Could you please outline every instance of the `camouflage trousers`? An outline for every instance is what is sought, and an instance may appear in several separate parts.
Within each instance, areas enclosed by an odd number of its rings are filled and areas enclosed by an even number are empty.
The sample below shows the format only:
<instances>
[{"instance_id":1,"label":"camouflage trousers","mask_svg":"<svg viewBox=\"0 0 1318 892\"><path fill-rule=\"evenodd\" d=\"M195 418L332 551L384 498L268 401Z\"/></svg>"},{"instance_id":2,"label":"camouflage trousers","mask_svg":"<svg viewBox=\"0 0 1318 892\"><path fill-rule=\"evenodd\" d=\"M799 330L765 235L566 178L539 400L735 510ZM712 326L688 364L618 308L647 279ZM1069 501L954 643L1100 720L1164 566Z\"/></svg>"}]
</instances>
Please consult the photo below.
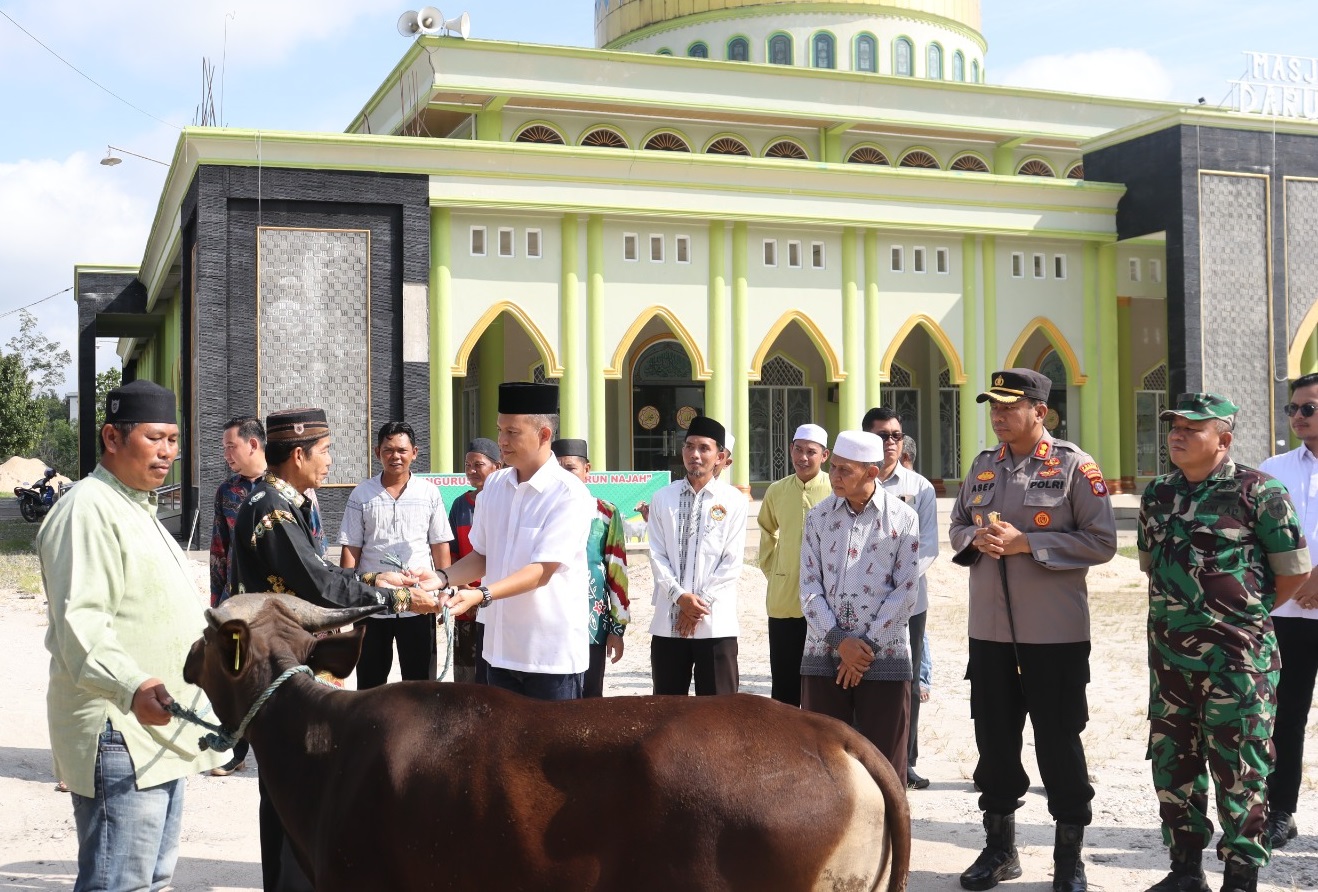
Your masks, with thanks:
<instances>
[{"instance_id":1,"label":"camouflage trousers","mask_svg":"<svg viewBox=\"0 0 1318 892\"><path fill-rule=\"evenodd\" d=\"M1150 730L1147 754L1158 799L1165 845L1199 852L1211 842L1215 828L1208 814L1208 784L1210 775L1216 791L1217 815L1224 832L1217 848L1219 858L1259 866L1266 865L1271 855L1265 835L1265 785L1275 759L1272 731L1275 717L1277 672L1235 671L1206 672L1186 670L1155 662L1151 669Z\"/></svg>"}]
</instances>

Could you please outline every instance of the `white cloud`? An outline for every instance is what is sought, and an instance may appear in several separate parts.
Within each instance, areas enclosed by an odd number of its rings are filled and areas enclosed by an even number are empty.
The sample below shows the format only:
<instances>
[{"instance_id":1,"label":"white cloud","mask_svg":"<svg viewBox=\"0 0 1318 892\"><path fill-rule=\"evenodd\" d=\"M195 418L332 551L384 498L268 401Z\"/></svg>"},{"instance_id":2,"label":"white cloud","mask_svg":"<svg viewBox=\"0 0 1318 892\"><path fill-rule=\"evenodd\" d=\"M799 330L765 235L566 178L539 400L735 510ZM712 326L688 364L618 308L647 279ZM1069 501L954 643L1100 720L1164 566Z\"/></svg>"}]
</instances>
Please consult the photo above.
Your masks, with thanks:
<instances>
[{"instance_id":1,"label":"white cloud","mask_svg":"<svg viewBox=\"0 0 1318 892\"><path fill-rule=\"evenodd\" d=\"M1006 85L1028 87L1085 94L1156 100L1173 99L1173 78L1158 59L1143 50L1112 48L1085 52L1040 56L1027 59L1003 72L990 72L992 81Z\"/></svg>"}]
</instances>

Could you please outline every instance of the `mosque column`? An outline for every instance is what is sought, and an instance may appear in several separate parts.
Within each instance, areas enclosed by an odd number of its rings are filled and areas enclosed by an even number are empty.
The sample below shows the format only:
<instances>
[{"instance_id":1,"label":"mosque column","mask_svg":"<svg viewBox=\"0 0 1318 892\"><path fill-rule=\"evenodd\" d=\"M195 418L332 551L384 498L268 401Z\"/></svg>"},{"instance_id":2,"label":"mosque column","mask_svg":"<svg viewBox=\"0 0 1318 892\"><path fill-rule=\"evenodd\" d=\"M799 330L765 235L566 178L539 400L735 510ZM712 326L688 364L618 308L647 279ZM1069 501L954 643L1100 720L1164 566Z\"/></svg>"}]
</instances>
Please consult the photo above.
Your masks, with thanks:
<instances>
[{"instance_id":1,"label":"mosque column","mask_svg":"<svg viewBox=\"0 0 1318 892\"><path fill-rule=\"evenodd\" d=\"M742 487L749 487L750 464L749 459L749 358L746 333L749 264L748 245L748 228L745 222L733 224L733 262L731 352L732 415L731 426L736 442L732 472L732 484Z\"/></svg>"},{"instance_id":2,"label":"mosque column","mask_svg":"<svg viewBox=\"0 0 1318 892\"><path fill-rule=\"evenodd\" d=\"M432 472L446 473L455 470L455 437L459 427L454 411L452 363L452 340L451 211L447 208L432 208L430 214L429 338L430 428L430 465Z\"/></svg>"},{"instance_id":3,"label":"mosque column","mask_svg":"<svg viewBox=\"0 0 1318 892\"><path fill-rule=\"evenodd\" d=\"M880 405L882 364L883 351L878 348L881 343L881 329L879 279L879 260L878 233L874 230L867 230L864 235L865 297L864 301L865 361L865 391L863 401L867 407Z\"/></svg>"},{"instance_id":4,"label":"mosque column","mask_svg":"<svg viewBox=\"0 0 1318 892\"><path fill-rule=\"evenodd\" d=\"M725 424L730 423L731 417L728 410L728 385L732 372L729 362L728 327L726 224L722 221L711 221L708 228L708 331L707 354L711 376L705 383L704 409L707 415ZM742 247L744 251L745 241L743 236Z\"/></svg>"},{"instance_id":5,"label":"mosque column","mask_svg":"<svg viewBox=\"0 0 1318 892\"><path fill-rule=\"evenodd\" d=\"M858 429L865 411L864 398L864 352L862 346L862 325L858 281L858 232L853 228L845 228L842 233L841 284L843 343L843 366L846 377L841 383L839 396L840 408L839 429Z\"/></svg>"},{"instance_id":6,"label":"mosque column","mask_svg":"<svg viewBox=\"0 0 1318 892\"><path fill-rule=\"evenodd\" d=\"M498 397L499 384L505 381L505 314L501 314L492 321L481 336L479 343L480 388L479 393L480 436L494 439L497 435Z\"/></svg>"},{"instance_id":7,"label":"mosque column","mask_svg":"<svg viewBox=\"0 0 1318 892\"><path fill-rule=\"evenodd\" d=\"M1081 387L1081 426L1078 438L1073 432L1069 438L1095 457L1102 468L1105 458L1100 428L1101 402L1102 358L1100 352L1099 269L1099 251L1097 243L1087 242L1083 250L1083 353L1082 364L1087 380Z\"/></svg>"},{"instance_id":8,"label":"mosque column","mask_svg":"<svg viewBox=\"0 0 1318 892\"><path fill-rule=\"evenodd\" d=\"M1318 372L1318 328L1308 336L1302 351L1300 372L1301 376Z\"/></svg>"},{"instance_id":9,"label":"mosque column","mask_svg":"<svg viewBox=\"0 0 1318 892\"><path fill-rule=\"evenodd\" d=\"M1097 370L1101 379L1100 390L1103 395L1099 410L1100 420L1100 447L1102 456L1100 467L1104 469L1110 491L1120 492L1124 466L1121 451L1121 408L1124 391L1120 370L1124 361L1120 348L1115 266L1117 259L1114 243L1097 246L1098 279L1097 286L1098 339L1102 348L1099 353L1100 364Z\"/></svg>"},{"instance_id":10,"label":"mosque column","mask_svg":"<svg viewBox=\"0 0 1318 892\"><path fill-rule=\"evenodd\" d=\"M968 235L963 238L961 256L963 278L962 285L962 336L963 364L967 380L959 389L959 420L961 467L963 475L981 448L983 441L979 428L982 412L974 397L982 388L978 387L980 367L980 344L977 338L979 297L978 278L981 266L980 247L975 236Z\"/></svg>"},{"instance_id":11,"label":"mosque column","mask_svg":"<svg viewBox=\"0 0 1318 892\"><path fill-rule=\"evenodd\" d=\"M560 382L560 438L578 438L585 432L583 421L581 383L582 362L581 349L581 312L579 264L579 223L577 215L565 214L561 221L561 277L559 299L559 357L563 372Z\"/></svg>"},{"instance_id":12,"label":"mosque column","mask_svg":"<svg viewBox=\"0 0 1318 892\"><path fill-rule=\"evenodd\" d=\"M1137 470L1137 439L1134 370L1132 366L1132 355L1131 298L1119 296L1116 300L1117 312L1117 340L1119 359L1119 422L1121 430L1120 450L1122 491L1135 493L1135 481Z\"/></svg>"},{"instance_id":13,"label":"mosque column","mask_svg":"<svg viewBox=\"0 0 1318 892\"><path fill-rule=\"evenodd\" d=\"M608 469L608 454L605 369L607 364L604 330L604 221L600 215L591 215L587 221L587 395L587 423L589 450L593 470L604 471Z\"/></svg>"}]
</instances>

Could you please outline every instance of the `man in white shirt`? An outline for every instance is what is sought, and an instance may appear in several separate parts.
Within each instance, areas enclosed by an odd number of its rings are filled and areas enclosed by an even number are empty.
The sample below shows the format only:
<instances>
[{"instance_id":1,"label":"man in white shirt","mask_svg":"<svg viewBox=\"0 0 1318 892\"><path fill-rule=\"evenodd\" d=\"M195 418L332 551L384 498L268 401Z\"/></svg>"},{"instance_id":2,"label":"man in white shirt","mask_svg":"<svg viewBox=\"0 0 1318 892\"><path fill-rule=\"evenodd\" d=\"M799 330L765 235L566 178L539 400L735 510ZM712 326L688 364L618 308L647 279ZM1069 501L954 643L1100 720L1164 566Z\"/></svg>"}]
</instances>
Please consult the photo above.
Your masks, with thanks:
<instances>
[{"instance_id":1,"label":"man in white shirt","mask_svg":"<svg viewBox=\"0 0 1318 892\"><path fill-rule=\"evenodd\" d=\"M738 655L737 585L744 559L747 499L741 492L714 476L725 459L726 430L718 421L699 415L689 425L682 450L686 477L657 491L650 505L649 535L654 586L651 654L653 693L687 696L694 673L696 695L736 693L739 686Z\"/></svg>"},{"instance_id":2,"label":"man in white shirt","mask_svg":"<svg viewBox=\"0 0 1318 892\"><path fill-rule=\"evenodd\" d=\"M375 453L382 469L381 474L360 483L349 496L340 531L341 566L377 573L403 569L413 570L444 569L449 565L449 541L453 538L439 488L413 476L410 469L417 456L414 431L408 423L390 421L380 428ZM402 680L434 680L436 676L436 624L433 615L404 612L367 618L362 650L356 669L358 690L385 685L392 668L394 647L396 641Z\"/></svg>"},{"instance_id":3,"label":"man in white shirt","mask_svg":"<svg viewBox=\"0 0 1318 892\"><path fill-rule=\"evenodd\" d=\"M479 606L484 620L483 658L490 664L488 684L544 700L580 699L585 674L590 662L586 597L589 585L586 546L596 504L583 482L560 467L551 449L558 423L558 385L517 382L499 385L498 445L505 467L489 476L477 502L470 537L472 551L440 575L445 586L483 580L480 586L460 589L445 602L456 615Z\"/></svg>"},{"instance_id":4,"label":"man in white shirt","mask_svg":"<svg viewBox=\"0 0 1318 892\"><path fill-rule=\"evenodd\" d=\"M1282 666L1276 692L1277 708L1273 737L1277 757L1267 784L1267 835L1272 849L1282 848L1299 834L1294 818L1301 781L1306 727L1318 671L1318 573L1313 573L1292 598L1273 611L1272 616ZM1318 416L1318 374L1309 374L1292 381L1290 401L1285 408L1293 434L1302 441L1298 449L1263 460L1259 469L1283 482L1289 492L1308 542L1318 542ZM1318 548L1310 547L1310 558L1318 566Z\"/></svg>"}]
</instances>

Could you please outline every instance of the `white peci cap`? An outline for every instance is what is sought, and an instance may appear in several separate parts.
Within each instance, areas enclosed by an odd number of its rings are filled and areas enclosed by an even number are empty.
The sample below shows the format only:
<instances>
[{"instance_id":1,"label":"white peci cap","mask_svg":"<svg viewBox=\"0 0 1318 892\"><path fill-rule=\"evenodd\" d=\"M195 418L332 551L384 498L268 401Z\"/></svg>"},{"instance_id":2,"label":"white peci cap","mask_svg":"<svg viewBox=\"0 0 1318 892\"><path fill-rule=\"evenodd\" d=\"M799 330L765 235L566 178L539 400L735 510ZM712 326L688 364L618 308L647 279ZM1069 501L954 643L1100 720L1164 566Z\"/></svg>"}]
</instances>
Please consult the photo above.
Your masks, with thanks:
<instances>
[{"instance_id":1,"label":"white peci cap","mask_svg":"<svg viewBox=\"0 0 1318 892\"><path fill-rule=\"evenodd\" d=\"M822 427L815 424L805 424L798 427L792 438L794 443L797 440L804 440L816 443L825 449L828 449L828 432Z\"/></svg>"},{"instance_id":2,"label":"white peci cap","mask_svg":"<svg viewBox=\"0 0 1318 892\"><path fill-rule=\"evenodd\" d=\"M730 455L734 449L735 439L733 435L729 430L725 435L724 447Z\"/></svg>"},{"instance_id":3,"label":"white peci cap","mask_svg":"<svg viewBox=\"0 0 1318 892\"><path fill-rule=\"evenodd\" d=\"M838 436L832 452L833 456L853 461L880 464L884 461L884 440L874 434L861 431L842 431Z\"/></svg>"}]
</instances>

